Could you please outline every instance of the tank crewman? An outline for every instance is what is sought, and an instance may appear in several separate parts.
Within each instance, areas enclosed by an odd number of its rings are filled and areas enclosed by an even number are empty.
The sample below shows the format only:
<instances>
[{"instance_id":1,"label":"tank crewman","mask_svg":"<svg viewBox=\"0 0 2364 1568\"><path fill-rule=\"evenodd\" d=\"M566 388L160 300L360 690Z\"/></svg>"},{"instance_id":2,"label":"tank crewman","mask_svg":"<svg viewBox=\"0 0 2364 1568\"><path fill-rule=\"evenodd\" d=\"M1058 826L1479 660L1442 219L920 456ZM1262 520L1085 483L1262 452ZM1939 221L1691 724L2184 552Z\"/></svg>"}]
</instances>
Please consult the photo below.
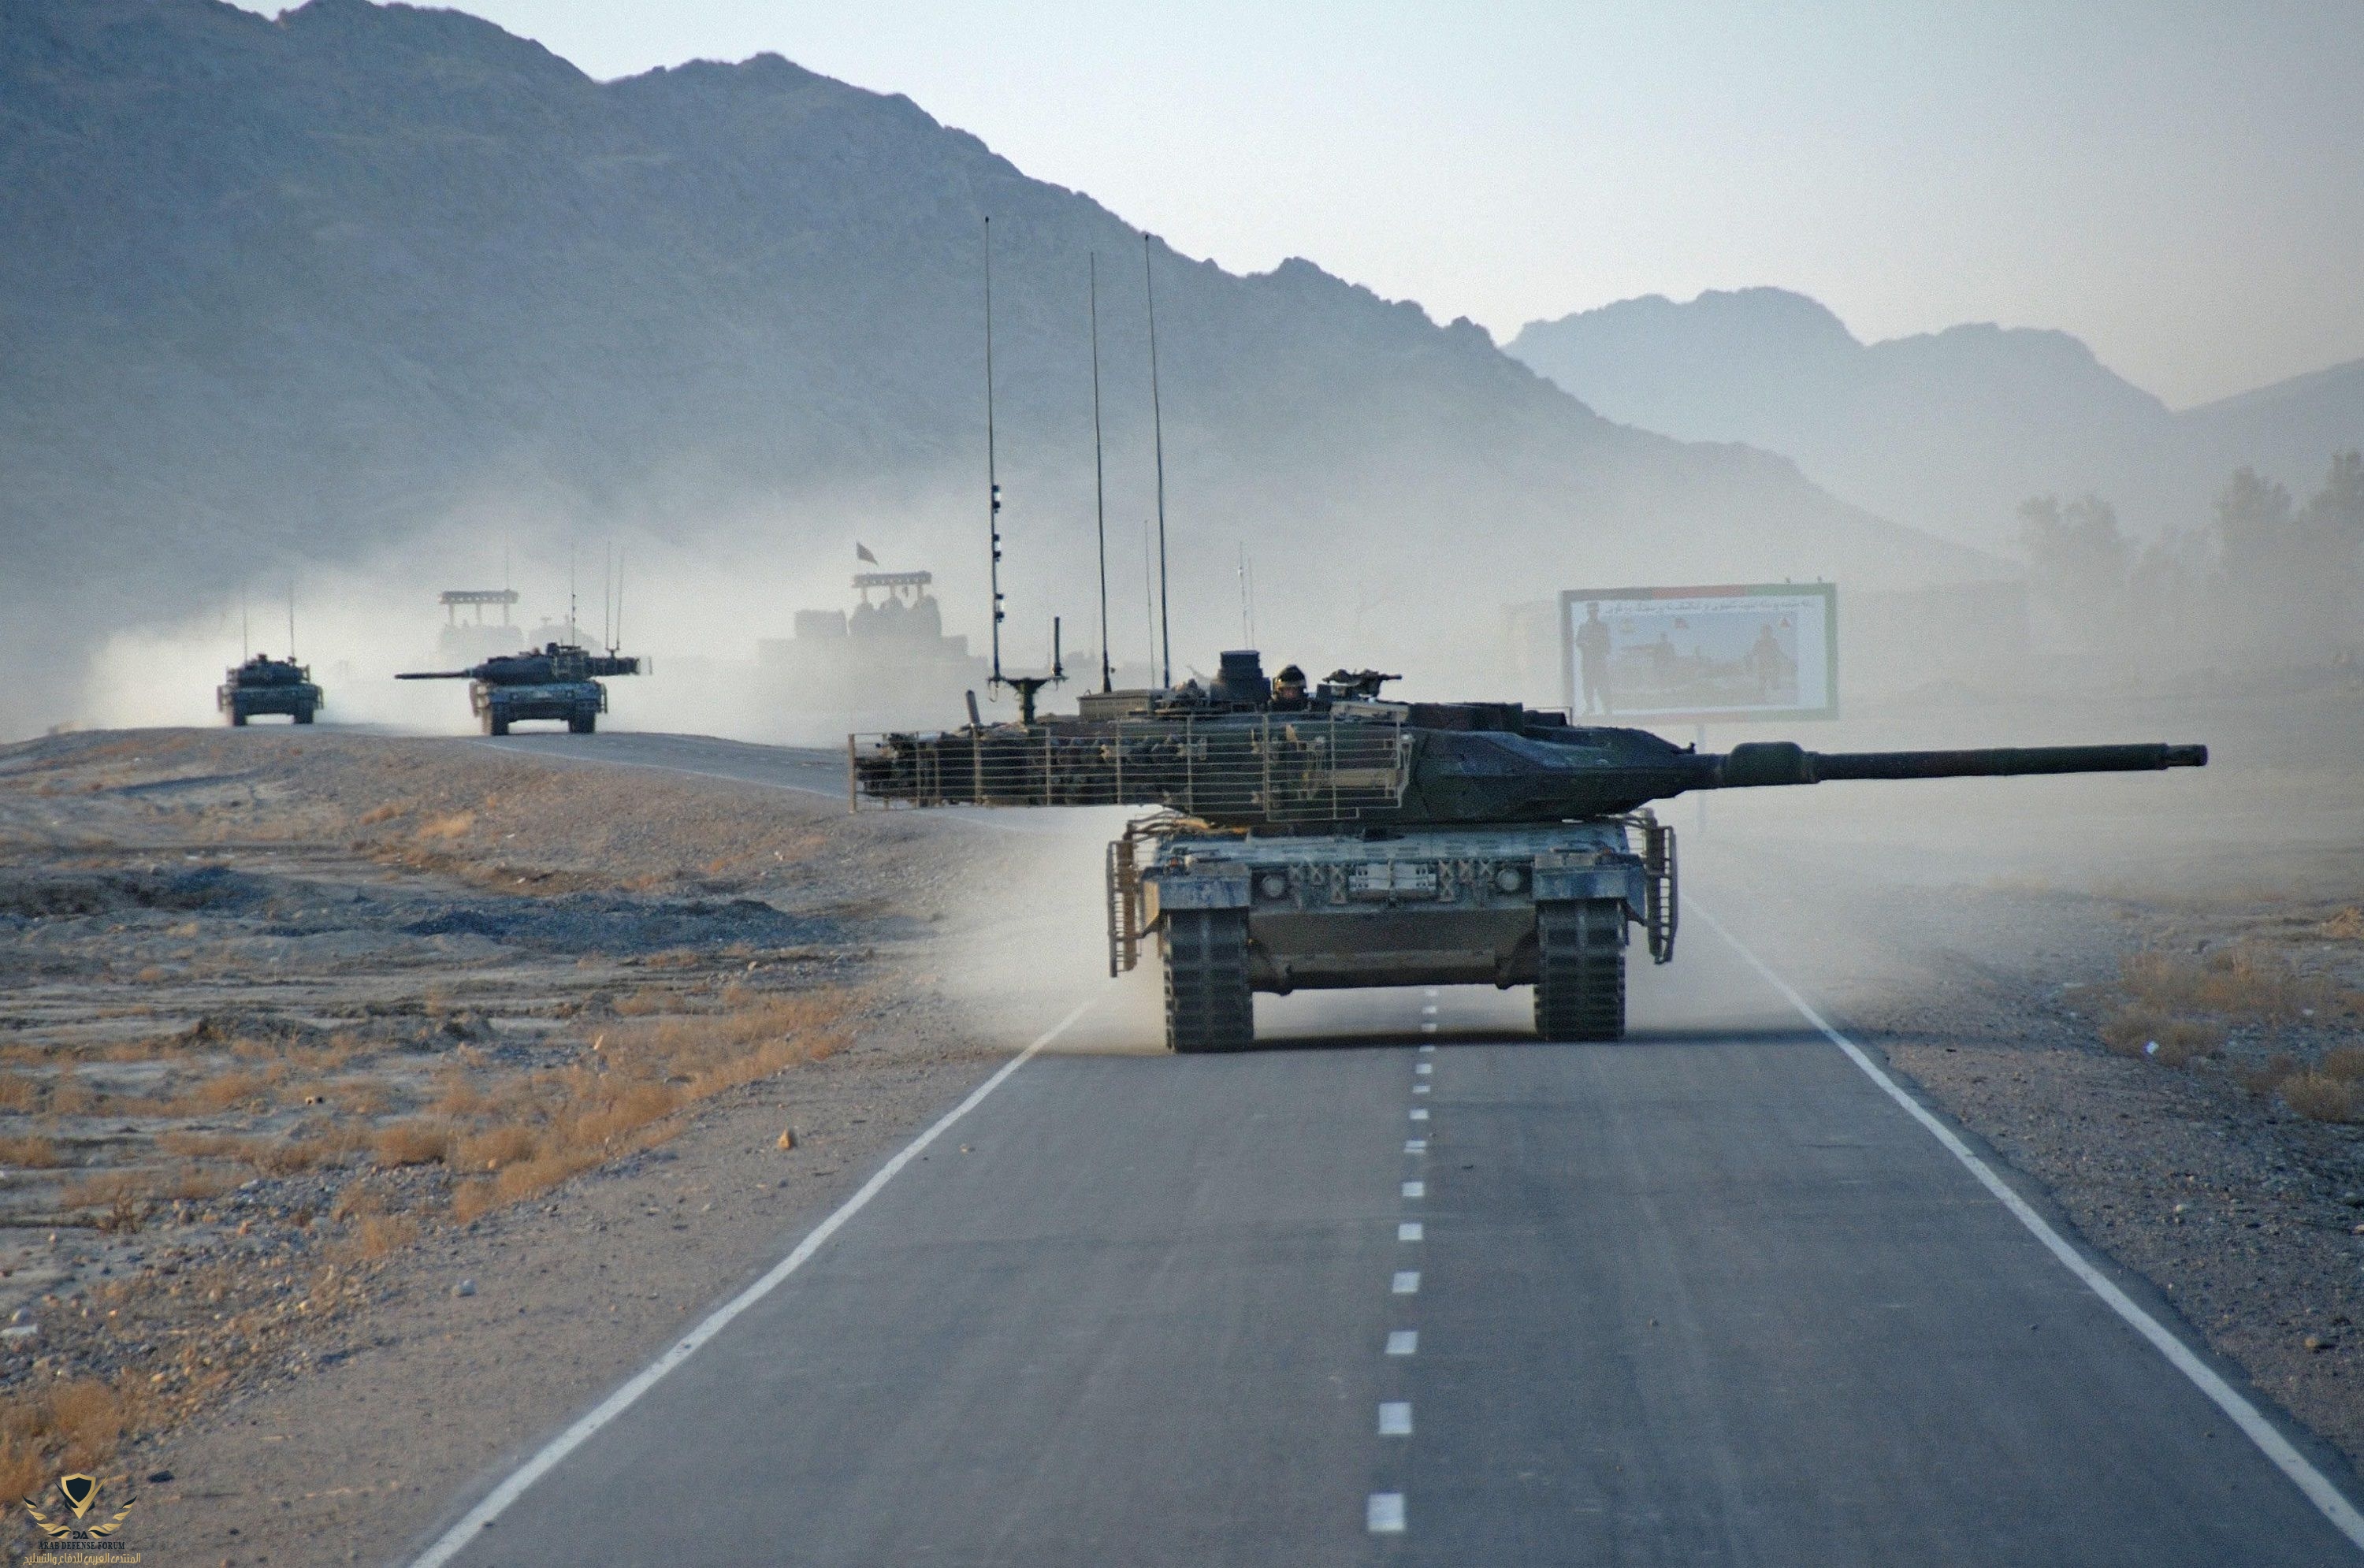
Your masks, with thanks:
<instances>
[{"instance_id":1,"label":"tank crewman","mask_svg":"<svg viewBox=\"0 0 2364 1568\"><path fill-rule=\"evenodd\" d=\"M1605 716L1613 712L1610 685L1611 635L1609 627L1600 618L1599 602L1589 602L1587 618L1577 629L1574 639L1579 659L1584 714L1599 713Z\"/></svg>"},{"instance_id":2,"label":"tank crewman","mask_svg":"<svg viewBox=\"0 0 2364 1568\"><path fill-rule=\"evenodd\" d=\"M1307 706L1307 681L1302 669L1292 662L1277 672L1272 692L1271 706L1276 709L1296 710Z\"/></svg>"}]
</instances>

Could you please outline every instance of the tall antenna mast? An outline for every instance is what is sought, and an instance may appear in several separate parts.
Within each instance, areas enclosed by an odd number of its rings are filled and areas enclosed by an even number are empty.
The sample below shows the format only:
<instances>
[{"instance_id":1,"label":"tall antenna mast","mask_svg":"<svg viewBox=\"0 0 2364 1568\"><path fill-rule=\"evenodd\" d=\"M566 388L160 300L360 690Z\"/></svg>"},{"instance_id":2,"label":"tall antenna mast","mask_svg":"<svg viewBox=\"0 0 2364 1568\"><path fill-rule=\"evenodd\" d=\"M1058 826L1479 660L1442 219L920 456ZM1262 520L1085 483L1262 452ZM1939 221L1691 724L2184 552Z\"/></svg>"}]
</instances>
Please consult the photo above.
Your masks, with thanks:
<instances>
[{"instance_id":1,"label":"tall antenna mast","mask_svg":"<svg viewBox=\"0 0 2364 1568\"><path fill-rule=\"evenodd\" d=\"M571 543L569 552L569 616L567 625L568 640L570 644L579 644L579 631L577 624L576 561L577 547Z\"/></svg>"},{"instance_id":2,"label":"tall antenna mast","mask_svg":"<svg viewBox=\"0 0 2364 1568\"><path fill-rule=\"evenodd\" d=\"M617 550L616 562L614 622L608 651L612 657L620 646L620 628L624 575L624 553L620 546Z\"/></svg>"},{"instance_id":3,"label":"tall antenna mast","mask_svg":"<svg viewBox=\"0 0 2364 1568\"><path fill-rule=\"evenodd\" d=\"M1151 263L1151 236L1143 231L1145 291L1148 307L1150 363L1152 372L1153 414L1156 471L1158 617L1161 656L1160 685L1171 688L1170 611L1167 586L1165 480L1163 463L1162 422L1154 318L1154 277Z\"/></svg>"},{"instance_id":4,"label":"tall antenna mast","mask_svg":"<svg viewBox=\"0 0 2364 1568\"><path fill-rule=\"evenodd\" d=\"M1096 522L1098 548L1100 639L1104 693L1113 692L1110 639L1107 545L1105 527L1105 486L1097 317L1097 251L1089 253L1089 295L1095 445Z\"/></svg>"},{"instance_id":5,"label":"tall antenna mast","mask_svg":"<svg viewBox=\"0 0 2364 1568\"><path fill-rule=\"evenodd\" d=\"M987 426L989 561L992 668L988 684L994 688L1005 684L1001 666L999 630L1005 616L1004 596L998 586L998 571L1002 557L1001 538L998 531L998 514L1002 506L996 465L991 282L990 215L984 217L983 259L985 320L986 409Z\"/></svg>"},{"instance_id":6,"label":"tall antenna mast","mask_svg":"<svg viewBox=\"0 0 2364 1568\"><path fill-rule=\"evenodd\" d=\"M1249 583L1248 558L1243 539L1239 544L1238 577L1240 587L1243 640L1247 646L1254 646L1252 609Z\"/></svg>"},{"instance_id":7,"label":"tall antenna mast","mask_svg":"<svg viewBox=\"0 0 2364 1568\"><path fill-rule=\"evenodd\" d=\"M1145 624L1151 638L1148 652L1148 663L1154 680L1157 660L1156 636L1158 622L1156 608L1156 562L1152 547L1151 524L1145 517L1143 522L1142 534L1143 550Z\"/></svg>"}]
</instances>

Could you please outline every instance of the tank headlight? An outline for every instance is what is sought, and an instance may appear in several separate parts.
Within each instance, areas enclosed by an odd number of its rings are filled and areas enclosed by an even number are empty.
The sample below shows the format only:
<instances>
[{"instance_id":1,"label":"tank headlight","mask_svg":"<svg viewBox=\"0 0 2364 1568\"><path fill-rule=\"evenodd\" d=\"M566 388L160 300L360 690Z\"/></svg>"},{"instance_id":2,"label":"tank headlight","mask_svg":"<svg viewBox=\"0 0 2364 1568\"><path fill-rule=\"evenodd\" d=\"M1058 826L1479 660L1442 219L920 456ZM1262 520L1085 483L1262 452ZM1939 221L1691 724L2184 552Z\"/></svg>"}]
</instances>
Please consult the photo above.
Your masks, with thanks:
<instances>
[{"instance_id":1,"label":"tank headlight","mask_svg":"<svg viewBox=\"0 0 2364 1568\"><path fill-rule=\"evenodd\" d=\"M1278 872L1265 872L1256 878L1256 888L1259 895L1268 900L1277 900L1286 896L1288 891L1288 882L1285 873Z\"/></svg>"},{"instance_id":2,"label":"tank headlight","mask_svg":"<svg viewBox=\"0 0 2364 1568\"><path fill-rule=\"evenodd\" d=\"M1524 873L1517 867L1505 866L1497 871L1493 879L1495 886L1503 894L1516 894L1524 883Z\"/></svg>"}]
</instances>

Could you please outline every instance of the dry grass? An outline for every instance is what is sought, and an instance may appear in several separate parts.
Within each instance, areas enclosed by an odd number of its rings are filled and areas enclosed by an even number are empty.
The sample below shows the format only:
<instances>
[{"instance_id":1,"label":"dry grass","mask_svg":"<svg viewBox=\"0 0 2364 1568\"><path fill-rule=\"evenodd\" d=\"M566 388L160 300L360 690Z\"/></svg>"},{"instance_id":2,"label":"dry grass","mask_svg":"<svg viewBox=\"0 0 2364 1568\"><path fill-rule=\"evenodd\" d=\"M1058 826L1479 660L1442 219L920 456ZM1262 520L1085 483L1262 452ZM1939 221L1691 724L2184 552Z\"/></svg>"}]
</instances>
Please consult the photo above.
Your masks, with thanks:
<instances>
[{"instance_id":1,"label":"dry grass","mask_svg":"<svg viewBox=\"0 0 2364 1568\"><path fill-rule=\"evenodd\" d=\"M2259 942L2243 942L2201 957L2154 951L2130 955L2122 965L2122 982L2134 1001L2164 1012L2202 1012L2276 1019L2295 1018L2303 1010L2333 1002L2335 995L2320 981L2299 972L2285 955Z\"/></svg>"},{"instance_id":2,"label":"dry grass","mask_svg":"<svg viewBox=\"0 0 2364 1568\"><path fill-rule=\"evenodd\" d=\"M2350 1083L2321 1072L2303 1071L2285 1078L2279 1085L2280 1095L2292 1110L2309 1119L2326 1122L2348 1122L2359 1119L2359 1113L2364 1111Z\"/></svg>"},{"instance_id":3,"label":"dry grass","mask_svg":"<svg viewBox=\"0 0 2364 1568\"><path fill-rule=\"evenodd\" d=\"M2318 1068L2322 1073L2352 1084L2364 1078L2364 1046L2341 1046L2327 1051Z\"/></svg>"},{"instance_id":4,"label":"dry grass","mask_svg":"<svg viewBox=\"0 0 2364 1568\"><path fill-rule=\"evenodd\" d=\"M380 1213L363 1213L355 1218L351 1238L338 1251L344 1262L361 1262L379 1260L416 1241L422 1232L418 1221L406 1215Z\"/></svg>"},{"instance_id":5,"label":"dry grass","mask_svg":"<svg viewBox=\"0 0 2364 1568\"><path fill-rule=\"evenodd\" d=\"M2331 939L2347 940L2364 940L2364 907L2349 906L2336 912L2319 928L2321 934Z\"/></svg>"},{"instance_id":6,"label":"dry grass","mask_svg":"<svg viewBox=\"0 0 2364 1568\"><path fill-rule=\"evenodd\" d=\"M190 1114L222 1111L236 1106L267 1097L268 1083L263 1075L250 1071L233 1070L201 1081L186 1091L176 1103Z\"/></svg>"},{"instance_id":7,"label":"dry grass","mask_svg":"<svg viewBox=\"0 0 2364 1568\"><path fill-rule=\"evenodd\" d=\"M104 1233L134 1233L143 1225L155 1187L151 1177L145 1173L127 1171L100 1172L70 1184L61 1197L66 1207L96 1209L94 1225Z\"/></svg>"},{"instance_id":8,"label":"dry grass","mask_svg":"<svg viewBox=\"0 0 2364 1568\"><path fill-rule=\"evenodd\" d=\"M373 1146L375 1161L380 1166L388 1167L443 1162L450 1157L453 1133L448 1123L414 1118L390 1124L377 1133Z\"/></svg>"},{"instance_id":9,"label":"dry grass","mask_svg":"<svg viewBox=\"0 0 2364 1568\"><path fill-rule=\"evenodd\" d=\"M2172 1018L2150 1007L2138 1005L2120 1009L2101 1026L2099 1033L2106 1047L2115 1053L2152 1061L2166 1066L2181 1066L2199 1057L2213 1055L2224 1044L2227 1033L2223 1027L2202 1020Z\"/></svg>"},{"instance_id":10,"label":"dry grass","mask_svg":"<svg viewBox=\"0 0 2364 1568\"><path fill-rule=\"evenodd\" d=\"M462 811L435 818L423 824L416 830L418 838L428 840L448 842L464 837L475 825L475 814L472 811Z\"/></svg>"},{"instance_id":11,"label":"dry grass","mask_svg":"<svg viewBox=\"0 0 2364 1568\"><path fill-rule=\"evenodd\" d=\"M115 1385L95 1379L74 1379L18 1392L0 1400L0 1496L20 1497L36 1494L63 1471L95 1471L112 1458L127 1427L132 1424L136 1405L126 1373L124 1382Z\"/></svg>"},{"instance_id":12,"label":"dry grass","mask_svg":"<svg viewBox=\"0 0 2364 1568\"><path fill-rule=\"evenodd\" d=\"M2303 1071L2303 1065L2285 1052L2273 1056L2258 1066L2240 1071L2238 1076L2243 1084L2253 1093L2262 1095L2275 1092L2281 1084Z\"/></svg>"},{"instance_id":13,"label":"dry grass","mask_svg":"<svg viewBox=\"0 0 2364 1568\"><path fill-rule=\"evenodd\" d=\"M459 1169L466 1171L497 1171L504 1167L530 1161L539 1151L539 1141L532 1131L519 1125L497 1127L463 1138L458 1143L453 1162Z\"/></svg>"},{"instance_id":14,"label":"dry grass","mask_svg":"<svg viewBox=\"0 0 2364 1568\"><path fill-rule=\"evenodd\" d=\"M0 1164L26 1169L54 1169L63 1162L55 1142L50 1139L36 1135L0 1137Z\"/></svg>"},{"instance_id":15,"label":"dry grass","mask_svg":"<svg viewBox=\"0 0 2364 1568\"><path fill-rule=\"evenodd\" d=\"M21 1072L0 1072L0 1110L23 1112L32 1110L40 1101L40 1085L36 1079Z\"/></svg>"},{"instance_id":16,"label":"dry grass","mask_svg":"<svg viewBox=\"0 0 2364 1568\"><path fill-rule=\"evenodd\" d=\"M416 802L404 800L384 803L362 813L358 819L358 824L364 827L373 826L406 816L415 809Z\"/></svg>"}]
</instances>

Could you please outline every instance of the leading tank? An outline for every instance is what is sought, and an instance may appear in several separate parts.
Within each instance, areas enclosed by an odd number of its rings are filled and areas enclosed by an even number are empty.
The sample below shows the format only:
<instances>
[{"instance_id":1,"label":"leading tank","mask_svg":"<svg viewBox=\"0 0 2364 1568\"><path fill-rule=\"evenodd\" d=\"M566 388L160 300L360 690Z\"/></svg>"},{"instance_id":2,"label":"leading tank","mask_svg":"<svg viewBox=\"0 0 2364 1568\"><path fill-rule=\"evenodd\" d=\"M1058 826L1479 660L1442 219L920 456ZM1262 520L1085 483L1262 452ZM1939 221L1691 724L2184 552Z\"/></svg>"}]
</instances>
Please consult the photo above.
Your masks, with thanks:
<instances>
[{"instance_id":1,"label":"leading tank","mask_svg":"<svg viewBox=\"0 0 2364 1568\"><path fill-rule=\"evenodd\" d=\"M1709 753L1636 729L1572 724L1565 714L1507 703L1397 703L1380 696L1391 674L1340 671L1310 688L1293 666L1268 681L1254 651L1229 651L1207 685L1085 696L1076 717L853 739L850 756L855 798L886 805L1153 806L1163 809L1132 824L1108 853L1110 973L1131 969L1153 935L1164 958L1168 1044L1178 1051L1237 1050L1253 1041L1253 993L1399 984L1533 985L1536 1029L1546 1040L1616 1040L1624 1034L1624 962L1631 930L1640 929L1654 961L1671 962L1678 926L1677 839L1648 806L1693 791L1872 780L2146 771L2205 765L2204 746L2147 744L1924 751L1818 752L1777 740Z\"/></svg>"},{"instance_id":2,"label":"leading tank","mask_svg":"<svg viewBox=\"0 0 2364 1568\"><path fill-rule=\"evenodd\" d=\"M563 720L574 733L594 733L598 714L607 710L607 692L601 679L642 673L643 661L635 656L594 653L579 645L552 641L539 649L492 658L463 670L399 673L397 680L468 680L472 708L486 735L506 736L513 723L528 720Z\"/></svg>"},{"instance_id":3,"label":"leading tank","mask_svg":"<svg viewBox=\"0 0 2364 1568\"><path fill-rule=\"evenodd\" d=\"M298 725L309 725L325 700L322 688L311 681L309 670L291 657L284 661L256 653L239 665L229 668L217 694L217 707L232 726L242 727L257 715L284 715Z\"/></svg>"}]
</instances>

